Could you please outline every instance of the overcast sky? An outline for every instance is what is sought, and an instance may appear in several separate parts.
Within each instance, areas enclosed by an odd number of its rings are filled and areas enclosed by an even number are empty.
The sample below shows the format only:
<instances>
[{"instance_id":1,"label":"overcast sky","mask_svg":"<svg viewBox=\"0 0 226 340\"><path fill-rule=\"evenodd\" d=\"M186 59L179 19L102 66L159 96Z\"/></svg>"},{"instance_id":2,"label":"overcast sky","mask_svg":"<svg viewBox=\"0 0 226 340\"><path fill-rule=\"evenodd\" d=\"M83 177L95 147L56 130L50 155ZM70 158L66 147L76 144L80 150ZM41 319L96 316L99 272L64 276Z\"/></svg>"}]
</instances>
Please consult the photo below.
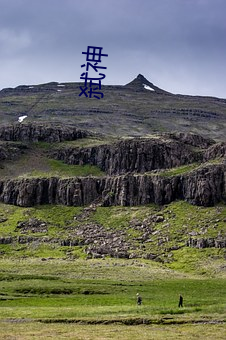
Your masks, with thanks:
<instances>
[{"instance_id":1,"label":"overcast sky","mask_svg":"<svg viewBox=\"0 0 226 340\"><path fill-rule=\"evenodd\" d=\"M208 95L226 98L226 0L221 0L0 0L0 88L13 87L23 84L36 84L53 81L63 82L70 81L80 81L80 76L82 72L81 65L85 63L85 56L81 53L86 50L88 45L103 47L103 52L109 55L103 59L101 65L108 67L105 71L106 77L102 84L126 84L140 73L156 85L166 90L174 93Z\"/></svg>"}]
</instances>

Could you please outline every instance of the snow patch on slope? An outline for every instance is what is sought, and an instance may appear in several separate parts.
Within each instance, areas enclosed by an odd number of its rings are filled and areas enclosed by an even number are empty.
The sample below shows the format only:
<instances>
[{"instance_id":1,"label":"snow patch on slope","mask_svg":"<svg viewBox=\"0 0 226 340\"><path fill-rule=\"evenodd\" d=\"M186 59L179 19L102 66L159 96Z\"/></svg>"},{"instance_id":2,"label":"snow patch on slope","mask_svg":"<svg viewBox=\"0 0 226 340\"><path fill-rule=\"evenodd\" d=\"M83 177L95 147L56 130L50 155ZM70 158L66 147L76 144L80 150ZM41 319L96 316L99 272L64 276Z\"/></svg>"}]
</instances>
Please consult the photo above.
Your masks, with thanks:
<instances>
[{"instance_id":1,"label":"snow patch on slope","mask_svg":"<svg viewBox=\"0 0 226 340\"><path fill-rule=\"evenodd\" d=\"M24 119L27 118L27 115L23 116L21 116L18 118L18 122L21 122L19 123L23 122Z\"/></svg>"},{"instance_id":2,"label":"snow patch on slope","mask_svg":"<svg viewBox=\"0 0 226 340\"><path fill-rule=\"evenodd\" d=\"M148 90L155 91L154 89L149 86L145 84L143 84L144 88Z\"/></svg>"}]
</instances>

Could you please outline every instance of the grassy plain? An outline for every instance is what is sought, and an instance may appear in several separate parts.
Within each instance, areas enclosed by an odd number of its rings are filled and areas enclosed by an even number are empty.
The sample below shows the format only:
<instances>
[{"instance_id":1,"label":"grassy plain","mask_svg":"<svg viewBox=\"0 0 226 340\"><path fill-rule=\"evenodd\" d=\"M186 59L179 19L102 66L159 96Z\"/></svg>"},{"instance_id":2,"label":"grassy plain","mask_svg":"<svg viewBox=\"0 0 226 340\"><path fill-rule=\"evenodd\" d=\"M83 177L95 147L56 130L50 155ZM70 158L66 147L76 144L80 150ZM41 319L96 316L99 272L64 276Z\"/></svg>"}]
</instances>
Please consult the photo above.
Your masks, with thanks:
<instances>
[{"instance_id":1,"label":"grassy plain","mask_svg":"<svg viewBox=\"0 0 226 340\"><path fill-rule=\"evenodd\" d=\"M32 339L36 340L43 339L62 339L85 340L130 340L134 339L141 340L158 340L167 339L171 340L178 339L185 339L187 340L194 339L225 340L225 326L221 324L200 324L172 325L168 326L164 325L149 325L129 326L116 324L108 325L93 325L71 324L67 324L63 323L47 325L42 323L26 322L26 328L24 323L12 323L0 322L1 330L0 339L5 339L28 340Z\"/></svg>"},{"instance_id":2,"label":"grassy plain","mask_svg":"<svg viewBox=\"0 0 226 340\"><path fill-rule=\"evenodd\" d=\"M26 258L22 259L8 258L1 258L0 263L1 270L0 283L0 312L1 338L29 339L46 338L62 339L66 337L73 339L164 339L167 333L167 339L184 337L189 340L198 335L200 339L223 339L225 334L226 304L225 279L212 279L191 274L185 274L171 270L155 262L144 260L121 260L117 259L85 260L80 259L73 261L58 259L48 259ZM179 292L184 295L184 307L179 309L177 305ZM139 308L136 304L136 295L137 291L142 295L143 303Z\"/></svg>"}]
</instances>

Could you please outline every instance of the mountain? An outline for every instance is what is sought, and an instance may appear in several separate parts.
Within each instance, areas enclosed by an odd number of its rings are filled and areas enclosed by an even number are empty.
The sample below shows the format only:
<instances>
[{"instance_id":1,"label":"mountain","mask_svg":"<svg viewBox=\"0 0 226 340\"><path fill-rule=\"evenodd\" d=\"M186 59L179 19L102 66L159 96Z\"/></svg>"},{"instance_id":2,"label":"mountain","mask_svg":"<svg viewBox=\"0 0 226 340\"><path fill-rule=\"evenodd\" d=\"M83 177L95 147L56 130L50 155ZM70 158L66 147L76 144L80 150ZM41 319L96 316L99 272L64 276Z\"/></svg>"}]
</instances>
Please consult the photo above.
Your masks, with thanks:
<instances>
[{"instance_id":1,"label":"mountain","mask_svg":"<svg viewBox=\"0 0 226 340\"><path fill-rule=\"evenodd\" d=\"M119 136L123 137L148 136L157 132L191 132L219 140L225 140L226 132L226 99L211 97L180 95L172 94L158 87L139 74L134 80L125 85L102 85L104 95L103 99L89 98L79 96L81 83L61 83L53 82L39 85L19 86L15 88L8 88L0 91L0 124L16 123L20 117L26 117L23 122L32 123L54 123L75 126L79 129L104 134L108 136Z\"/></svg>"},{"instance_id":2,"label":"mountain","mask_svg":"<svg viewBox=\"0 0 226 340\"><path fill-rule=\"evenodd\" d=\"M124 86L129 89L131 89L137 91L143 91L147 90L152 91L158 94L172 94L156 86L145 78L143 75L139 74L134 80Z\"/></svg>"},{"instance_id":3,"label":"mountain","mask_svg":"<svg viewBox=\"0 0 226 340\"><path fill-rule=\"evenodd\" d=\"M0 137L0 240L2 256L22 257L27 254L55 257L55 251L69 252L76 256L99 257L135 258L139 257L177 266L179 256L189 269L191 252L198 251L190 248L209 248L197 266L203 266L203 259L220 273L225 255L226 177L226 145L225 140L226 120L226 100L217 98L176 95L159 88L139 74L136 79L124 86L103 86L104 98L100 100L79 97L80 83L52 83L29 86L20 86L14 89L5 89L0 92L0 112L1 116ZM215 261L217 253L219 262Z\"/></svg>"}]
</instances>

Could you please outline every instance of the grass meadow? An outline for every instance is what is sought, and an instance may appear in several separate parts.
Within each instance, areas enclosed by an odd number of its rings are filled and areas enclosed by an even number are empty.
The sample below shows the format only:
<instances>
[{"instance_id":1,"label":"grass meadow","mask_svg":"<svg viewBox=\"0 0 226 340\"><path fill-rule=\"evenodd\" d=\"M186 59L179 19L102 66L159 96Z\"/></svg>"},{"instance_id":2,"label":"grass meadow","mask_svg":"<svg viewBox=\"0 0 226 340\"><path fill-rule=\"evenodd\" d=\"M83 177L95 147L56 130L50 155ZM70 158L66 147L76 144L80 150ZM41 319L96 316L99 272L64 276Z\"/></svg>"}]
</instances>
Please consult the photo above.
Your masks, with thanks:
<instances>
[{"instance_id":1,"label":"grass meadow","mask_svg":"<svg viewBox=\"0 0 226 340\"><path fill-rule=\"evenodd\" d=\"M212 339L223 339L226 330L225 326L226 314L226 280L222 278L211 278L174 271L160 264L145 260L95 259L87 260L79 259L75 260L28 258L21 259L9 258L1 258L0 263L1 270L0 279L0 320L1 330L0 339L28 339L49 338L62 339L66 338L73 339L176 339L183 337L190 340L194 337ZM178 308L178 294L184 295L184 308ZM142 306L136 306L136 292L141 294L143 301Z\"/></svg>"},{"instance_id":2,"label":"grass meadow","mask_svg":"<svg viewBox=\"0 0 226 340\"><path fill-rule=\"evenodd\" d=\"M199 238L200 230L206 229L205 237L215 237L220 233L225 234L226 205L220 204L215 207L206 208L192 206L185 202L179 201L160 208L154 205L139 207L98 207L82 220L78 217L84 213L84 208L47 205L26 208L0 204L0 238L14 237L14 241L9 244L0 244L0 339L90 339L95 340L104 339L158 339L226 339L226 296L225 253L224 249L212 248L198 249L185 246L190 231L196 231ZM72 230L78 230L80 223L97 223L112 230L128 230L128 238L132 243L136 230L130 227L130 221L141 221L153 214L162 214L167 222L159 222L153 226L154 232L151 245L147 244L147 250L161 255L162 263L141 258L121 259L106 257L102 259L88 259L82 246L69 247L54 243L41 242L42 238L67 239L72 237ZM33 217L47 224L46 232L28 230L25 234L17 226L20 221L30 221ZM168 251L165 245L158 245L159 235L169 238L168 246L180 245L179 249ZM15 240L21 236L35 238L33 243L19 243ZM136 306L136 292L141 294L143 301L142 306ZM178 308L179 293L184 296L184 308Z\"/></svg>"}]
</instances>

